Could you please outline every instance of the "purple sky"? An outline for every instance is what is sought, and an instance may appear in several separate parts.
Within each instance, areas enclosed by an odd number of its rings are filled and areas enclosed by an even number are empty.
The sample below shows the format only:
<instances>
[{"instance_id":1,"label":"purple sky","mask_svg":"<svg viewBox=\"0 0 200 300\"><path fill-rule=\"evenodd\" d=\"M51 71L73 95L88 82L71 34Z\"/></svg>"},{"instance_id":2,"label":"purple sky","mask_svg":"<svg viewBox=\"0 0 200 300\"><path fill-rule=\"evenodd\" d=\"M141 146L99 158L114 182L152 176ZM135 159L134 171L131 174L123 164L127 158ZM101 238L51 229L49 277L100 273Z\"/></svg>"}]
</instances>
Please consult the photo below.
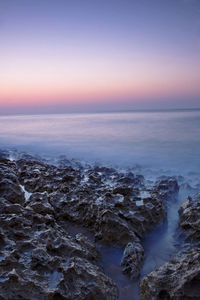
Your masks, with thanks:
<instances>
[{"instance_id":1,"label":"purple sky","mask_svg":"<svg viewBox=\"0 0 200 300\"><path fill-rule=\"evenodd\" d=\"M109 110L159 108L200 107L200 0L194 0L97 0L53 0L0 0L0 113L53 112Z\"/></svg>"}]
</instances>

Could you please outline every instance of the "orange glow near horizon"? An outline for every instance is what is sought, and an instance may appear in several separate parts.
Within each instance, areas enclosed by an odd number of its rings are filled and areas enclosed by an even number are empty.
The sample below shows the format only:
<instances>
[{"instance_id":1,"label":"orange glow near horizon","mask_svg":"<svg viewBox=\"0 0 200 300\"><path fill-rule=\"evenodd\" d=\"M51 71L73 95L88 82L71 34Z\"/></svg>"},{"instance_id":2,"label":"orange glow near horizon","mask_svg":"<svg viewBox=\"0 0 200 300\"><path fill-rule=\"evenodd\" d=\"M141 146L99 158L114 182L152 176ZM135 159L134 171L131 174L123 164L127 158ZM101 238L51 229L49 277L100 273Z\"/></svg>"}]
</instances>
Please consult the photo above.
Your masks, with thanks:
<instances>
[{"instance_id":1,"label":"orange glow near horizon","mask_svg":"<svg viewBox=\"0 0 200 300\"><path fill-rule=\"evenodd\" d=\"M113 101L128 99L132 100L136 99L150 98L175 97L185 95L190 97L200 95L200 88L198 74L198 67L192 66L183 67L180 62L176 62L175 68L164 61L152 59L149 61L140 61L132 60L131 62L113 61L108 60L106 64L95 63L95 60L79 62L79 66L74 63L67 63L65 57L63 65L58 67L55 62L52 62L52 67L48 66L47 62L41 62L37 64L30 60L27 66L24 60L20 59L12 61L11 65L4 73L2 77L0 74L0 80L2 85L0 91L0 107L16 105L24 105L28 106L35 105L48 105L59 103L72 103L97 102L102 100ZM190 77L187 76L190 72Z\"/></svg>"},{"instance_id":2,"label":"orange glow near horizon","mask_svg":"<svg viewBox=\"0 0 200 300\"><path fill-rule=\"evenodd\" d=\"M188 80L177 82L170 81L166 82L161 79L156 81L157 82L152 81L137 83L123 83L119 81L111 84L110 82L101 82L95 85L78 84L74 84L74 86L65 84L54 86L47 84L31 86L25 85L23 86L11 84L3 87L0 91L0 107L14 105L23 105L27 106L36 105L49 105L58 103L62 104L67 103L76 103L93 102L93 103L106 100L111 101L124 100L128 99L134 101L134 100L151 98L160 99L170 97L175 97L188 96L188 97L200 95L200 87L193 82L189 82Z\"/></svg>"},{"instance_id":3,"label":"orange glow near horizon","mask_svg":"<svg viewBox=\"0 0 200 300\"><path fill-rule=\"evenodd\" d=\"M2 14L4 26L0 28L1 39L0 58L0 111L7 107L40 106L74 104L84 107L84 103L100 104L104 102L112 104L129 101L134 106L134 102L141 101L155 101L162 104L162 98L181 102L181 98L196 99L197 106L200 105L200 51L196 23L199 18L197 6L192 6L188 3L175 3L167 5L162 1L155 1L154 6L147 0L136 3L128 0L126 5L121 1L103 1L91 5L90 1L77 1L59 1L59 5L55 1L39 0L22 1L22 6L9 0L4 3L0 3L4 9Z\"/></svg>"}]
</instances>

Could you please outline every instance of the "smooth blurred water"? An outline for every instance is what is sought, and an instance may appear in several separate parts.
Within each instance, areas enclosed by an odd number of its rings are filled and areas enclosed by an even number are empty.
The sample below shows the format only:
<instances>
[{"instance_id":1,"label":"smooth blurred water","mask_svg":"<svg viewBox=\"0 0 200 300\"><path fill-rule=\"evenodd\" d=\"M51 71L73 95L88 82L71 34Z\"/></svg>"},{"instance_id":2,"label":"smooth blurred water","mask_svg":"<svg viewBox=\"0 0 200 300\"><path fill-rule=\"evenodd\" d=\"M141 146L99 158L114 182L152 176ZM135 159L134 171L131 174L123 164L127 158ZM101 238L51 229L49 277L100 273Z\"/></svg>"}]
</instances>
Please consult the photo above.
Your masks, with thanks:
<instances>
[{"instance_id":1,"label":"smooth blurred water","mask_svg":"<svg viewBox=\"0 0 200 300\"><path fill-rule=\"evenodd\" d=\"M74 157L79 159L91 161L97 161L107 163L113 163L120 166L132 166L136 164L152 167L158 167L190 171L198 171L200 168L200 157L199 153L200 145L200 110L193 110L181 111L142 112L112 113L80 114L39 115L13 116L0 116L0 147L15 147L20 150L30 151L45 155L56 155L65 154L70 158Z\"/></svg>"}]
</instances>

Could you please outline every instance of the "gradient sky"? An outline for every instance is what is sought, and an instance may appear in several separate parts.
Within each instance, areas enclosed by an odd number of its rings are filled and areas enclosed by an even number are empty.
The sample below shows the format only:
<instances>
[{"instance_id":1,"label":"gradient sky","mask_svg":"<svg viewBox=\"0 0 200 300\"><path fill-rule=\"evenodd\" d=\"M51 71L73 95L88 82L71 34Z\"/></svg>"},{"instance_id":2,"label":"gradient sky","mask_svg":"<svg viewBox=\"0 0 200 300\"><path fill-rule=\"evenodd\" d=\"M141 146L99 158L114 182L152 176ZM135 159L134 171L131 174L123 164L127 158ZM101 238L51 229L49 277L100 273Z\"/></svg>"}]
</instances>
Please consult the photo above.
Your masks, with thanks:
<instances>
[{"instance_id":1,"label":"gradient sky","mask_svg":"<svg viewBox=\"0 0 200 300\"><path fill-rule=\"evenodd\" d=\"M0 0L0 113L53 112L96 110L106 110L159 108L200 107L200 0L194 0L27 0Z\"/></svg>"}]
</instances>

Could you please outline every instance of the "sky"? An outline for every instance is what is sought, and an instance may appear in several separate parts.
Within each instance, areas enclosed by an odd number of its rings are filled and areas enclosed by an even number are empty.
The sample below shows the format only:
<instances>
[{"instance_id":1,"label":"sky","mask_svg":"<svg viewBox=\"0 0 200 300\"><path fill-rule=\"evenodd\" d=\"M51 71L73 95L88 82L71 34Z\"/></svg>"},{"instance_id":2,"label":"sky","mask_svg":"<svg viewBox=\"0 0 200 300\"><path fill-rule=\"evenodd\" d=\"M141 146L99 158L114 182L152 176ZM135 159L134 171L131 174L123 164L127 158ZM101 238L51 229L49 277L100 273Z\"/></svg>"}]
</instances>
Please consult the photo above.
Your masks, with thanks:
<instances>
[{"instance_id":1,"label":"sky","mask_svg":"<svg viewBox=\"0 0 200 300\"><path fill-rule=\"evenodd\" d=\"M19 113L45 113L76 111L83 111L176 108L191 108L200 107L200 0L194 0L27 0L0 0L0 114Z\"/></svg>"}]
</instances>

